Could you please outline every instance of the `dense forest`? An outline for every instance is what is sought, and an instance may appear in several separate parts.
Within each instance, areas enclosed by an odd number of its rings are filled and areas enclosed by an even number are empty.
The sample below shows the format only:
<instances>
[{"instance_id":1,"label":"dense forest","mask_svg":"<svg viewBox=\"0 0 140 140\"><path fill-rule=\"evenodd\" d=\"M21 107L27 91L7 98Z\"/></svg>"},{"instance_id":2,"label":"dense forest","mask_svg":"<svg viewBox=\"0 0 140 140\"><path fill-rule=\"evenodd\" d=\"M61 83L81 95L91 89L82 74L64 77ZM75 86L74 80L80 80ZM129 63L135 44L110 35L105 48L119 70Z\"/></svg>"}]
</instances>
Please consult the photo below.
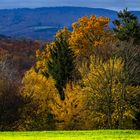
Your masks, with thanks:
<instances>
[{"instance_id":1,"label":"dense forest","mask_svg":"<svg viewBox=\"0 0 140 140\"><path fill-rule=\"evenodd\" d=\"M54 41L43 43L37 41L25 40L14 40L10 38L1 38L0 41L0 131L25 130L76 130L111 129L140 129L140 23L137 17L132 13L126 9L122 11L118 12L118 17L113 22L114 27L112 31L109 26L111 20L107 17L97 17L96 15L88 16L84 16L72 24L72 31L65 27L56 33Z\"/></svg>"}]
</instances>

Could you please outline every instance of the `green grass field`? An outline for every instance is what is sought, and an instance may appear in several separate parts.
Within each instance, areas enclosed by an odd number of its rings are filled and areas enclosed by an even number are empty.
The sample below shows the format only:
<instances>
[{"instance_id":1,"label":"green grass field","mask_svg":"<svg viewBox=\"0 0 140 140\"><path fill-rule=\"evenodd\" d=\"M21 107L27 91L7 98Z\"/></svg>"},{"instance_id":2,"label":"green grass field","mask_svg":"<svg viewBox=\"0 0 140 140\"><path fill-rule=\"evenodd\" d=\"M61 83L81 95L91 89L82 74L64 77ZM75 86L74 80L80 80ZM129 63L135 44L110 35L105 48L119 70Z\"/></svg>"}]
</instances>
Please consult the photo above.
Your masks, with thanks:
<instances>
[{"instance_id":1,"label":"green grass field","mask_svg":"<svg viewBox=\"0 0 140 140\"><path fill-rule=\"evenodd\" d=\"M140 140L140 131L122 130L99 130L95 131L52 131L32 132L0 132L0 140Z\"/></svg>"}]
</instances>

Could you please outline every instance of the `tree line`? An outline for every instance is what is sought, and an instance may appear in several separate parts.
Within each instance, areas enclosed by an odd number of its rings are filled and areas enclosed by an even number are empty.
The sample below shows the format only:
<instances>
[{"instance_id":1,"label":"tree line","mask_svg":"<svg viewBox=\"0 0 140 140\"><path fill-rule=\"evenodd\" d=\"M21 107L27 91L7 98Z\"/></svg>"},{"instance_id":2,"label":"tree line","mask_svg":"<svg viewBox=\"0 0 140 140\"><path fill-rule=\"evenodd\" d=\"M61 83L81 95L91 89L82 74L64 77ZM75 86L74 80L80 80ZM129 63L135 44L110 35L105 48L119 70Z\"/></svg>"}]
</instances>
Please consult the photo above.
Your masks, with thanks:
<instances>
[{"instance_id":1,"label":"tree line","mask_svg":"<svg viewBox=\"0 0 140 140\"><path fill-rule=\"evenodd\" d=\"M113 22L114 26L113 31L109 27L110 18L104 17L96 17L96 15L82 17L76 22L72 24L72 31L69 31L67 27L65 27L56 33L54 41L48 43L40 49L36 51L36 63L28 70L24 74L22 80L17 81L17 72L7 60L6 55L0 55L0 117L0 130L64 130L115 129L140 129L140 24L138 18L125 8L123 11L118 12L118 18Z\"/></svg>"}]
</instances>

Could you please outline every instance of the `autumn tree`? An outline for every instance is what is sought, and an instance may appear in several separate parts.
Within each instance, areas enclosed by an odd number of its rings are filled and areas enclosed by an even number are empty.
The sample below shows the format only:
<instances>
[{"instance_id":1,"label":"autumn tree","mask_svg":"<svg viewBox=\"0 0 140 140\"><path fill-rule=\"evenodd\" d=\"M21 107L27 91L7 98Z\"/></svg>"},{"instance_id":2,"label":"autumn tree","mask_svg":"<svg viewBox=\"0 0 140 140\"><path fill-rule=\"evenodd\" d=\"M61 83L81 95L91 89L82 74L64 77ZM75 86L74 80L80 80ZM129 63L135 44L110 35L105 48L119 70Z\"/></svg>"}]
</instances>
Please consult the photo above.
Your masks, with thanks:
<instances>
[{"instance_id":1,"label":"autumn tree","mask_svg":"<svg viewBox=\"0 0 140 140\"><path fill-rule=\"evenodd\" d=\"M94 15L90 17L86 16L85 16L81 18L76 22L72 24L73 29L71 33L71 35L69 39L70 44L75 53L77 57L78 62L80 63L91 60L90 59L90 56L93 55L97 55L102 57L104 54L106 58L108 54L110 54L109 52L111 45L108 45L110 41L113 44L112 42L115 42L115 39L112 33L109 29L108 24L110 20L109 18L105 17L97 17ZM105 49L102 49L103 48Z\"/></svg>"},{"instance_id":2,"label":"autumn tree","mask_svg":"<svg viewBox=\"0 0 140 140\"><path fill-rule=\"evenodd\" d=\"M48 80L46 77L39 73L36 73L34 69L33 68L26 72L26 73L23 79L23 86L21 92L23 97L26 98L30 99L29 101L24 107L22 114L22 123L20 127L22 131L22 129L29 130L54 130L55 128L54 120L52 115L48 106L48 103L50 99L50 97L55 96L53 95L58 94L57 90L55 87L55 82L52 78L48 78Z\"/></svg>"},{"instance_id":3,"label":"autumn tree","mask_svg":"<svg viewBox=\"0 0 140 140\"><path fill-rule=\"evenodd\" d=\"M68 41L68 39L69 39L71 35L71 31L69 31L67 27L62 28L61 30L57 30L59 31L55 34L55 37L56 39L63 38L63 39Z\"/></svg>"},{"instance_id":4,"label":"autumn tree","mask_svg":"<svg viewBox=\"0 0 140 140\"><path fill-rule=\"evenodd\" d=\"M65 96L65 101L61 100L58 91L55 86L55 81L52 77L47 78L41 74L40 73L36 73L34 69L32 69L27 72L26 73L23 82L22 96L27 98L27 97L32 99L32 101L27 104L26 105L23 110L22 120L23 122L21 126L20 127L25 129L20 129L23 130L52 130L56 129L61 130L65 130L82 129L86 129L91 128L91 123L89 123L90 119L89 116L89 112L87 108L87 98L86 94L82 88L78 85L73 84L73 88L71 90L71 86L69 83L67 84L65 90L64 88ZM89 118L88 123L85 118Z\"/></svg>"},{"instance_id":5,"label":"autumn tree","mask_svg":"<svg viewBox=\"0 0 140 140\"><path fill-rule=\"evenodd\" d=\"M87 98L86 94L82 88L78 85L73 85L73 89L71 89L71 85L69 84L68 83L64 91L65 93L65 99L63 102L56 93L54 96L53 94L49 103L49 106L51 110L52 114L54 114L56 121L56 126L58 130L65 130L90 129L92 125L91 126L89 115L89 113L87 107ZM85 119L86 117L87 119L88 117L89 119L89 121Z\"/></svg>"},{"instance_id":6,"label":"autumn tree","mask_svg":"<svg viewBox=\"0 0 140 140\"><path fill-rule=\"evenodd\" d=\"M128 123L125 123L128 118L129 118L129 123L133 124L132 123L132 121L135 116L136 106L129 102L128 103L129 97L131 97L134 93L136 97L137 94L139 94L135 91L138 91L137 88L129 86L127 83L127 78L124 72L123 71L123 66L124 64L121 58L117 59L116 58L112 58L106 62L100 61L102 60L97 61L97 59L92 58L89 73L85 72L85 68L81 69L84 74L84 85L87 91L87 93L89 97L89 107L91 107L91 111L93 111L93 119L95 122L94 124L96 125L95 128L110 128L108 129L117 128L127 128L126 125ZM133 88L133 92L129 92L131 88ZM128 127L128 128L132 128L132 125Z\"/></svg>"},{"instance_id":7,"label":"autumn tree","mask_svg":"<svg viewBox=\"0 0 140 140\"><path fill-rule=\"evenodd\" d=\"M116 76L116 75L118 72L119 74L120 70L116 71L115 69L120 68L121 66L121 62L119 61L117 62L110 60L105 64L103 64L99 59L99 62L97 62L93 59L91 64L90 67L91 71L87 74L87 76L84 81L85 86L88 87L89 87L89 94L91 94L90 97L91 97L93 101L90 102L93 102L93 108L95 108L95 113L101 115L101 114L103 115L102 117L106 118L107 122L107 127L111 129L113 127L112 124L112 116L114 108L113 101L113 89ZM114 62L117 65L115 66L114 67ZM117 66L118 65L120 66Z\"/></svg>"}]
</instances>

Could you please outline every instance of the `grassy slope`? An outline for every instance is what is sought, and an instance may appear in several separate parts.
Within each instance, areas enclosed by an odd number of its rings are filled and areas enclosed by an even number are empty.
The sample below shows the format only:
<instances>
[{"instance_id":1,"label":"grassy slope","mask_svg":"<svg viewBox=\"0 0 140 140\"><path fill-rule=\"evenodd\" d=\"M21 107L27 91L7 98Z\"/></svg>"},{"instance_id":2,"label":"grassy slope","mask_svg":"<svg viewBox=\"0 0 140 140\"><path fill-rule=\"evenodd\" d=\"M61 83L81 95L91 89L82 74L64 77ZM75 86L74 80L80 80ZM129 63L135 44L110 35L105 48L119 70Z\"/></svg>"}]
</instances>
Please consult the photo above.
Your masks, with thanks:
<instances>
[{"instance_id":1,"label":"grassy slope","mask_svg":"<svg viewBox=\"0 0 140 140\"><path fill-rule=\"evenodd\" d=\"M140 131L130 131L126 130L122 131L120 130L100 130L98 131L60 131L40 132L0 132L0 140L140 140Z\"/></svg>"}]
</instances>

